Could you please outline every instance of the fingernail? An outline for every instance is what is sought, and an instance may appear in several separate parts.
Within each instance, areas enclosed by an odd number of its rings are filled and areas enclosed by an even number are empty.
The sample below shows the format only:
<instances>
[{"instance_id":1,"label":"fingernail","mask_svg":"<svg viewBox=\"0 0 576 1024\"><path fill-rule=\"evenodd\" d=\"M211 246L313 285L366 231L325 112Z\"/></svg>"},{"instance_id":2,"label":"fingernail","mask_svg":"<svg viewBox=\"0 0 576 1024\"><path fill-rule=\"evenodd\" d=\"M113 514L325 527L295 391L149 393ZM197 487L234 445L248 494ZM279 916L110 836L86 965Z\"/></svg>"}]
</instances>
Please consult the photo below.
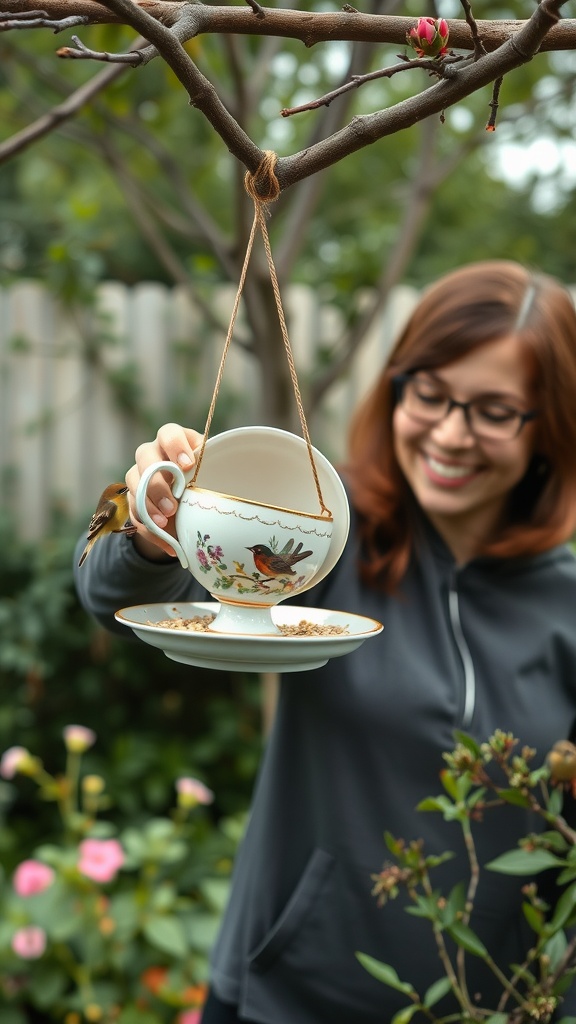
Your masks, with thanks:
<instances>
[{"instance_id":1,"label":"fingernail","mask_svg":"<svg viewBox=\"0 0 576 1024\"><path fill-rule=\"evenodd\" d=\"M193 464L191 458L185 453L180 453L177 458L178 464L184 469L190 468Z\"/></svg>"},{"instance_id":2,"label":"fingernail","mask_svg":"<svg viewBox=\"0 0 576 1024\"><path fill-rule=\"evenodd\" d=\"M164 528L167 524L167 518L160 514L155 514L151 517L155 524L161 528Z\"/></svg>"},{"instance_id":3,"label":"fingernail","mask_svg":"<svg viewBox=\"0 0 576 1024\"><path fill-rule=\"evenodd\" d=\"M170 499L166 498L162 498L159 502L159 506L162 510L167 516L171 514L174 510L174 504Z\"/></svg>"}]
</instances>

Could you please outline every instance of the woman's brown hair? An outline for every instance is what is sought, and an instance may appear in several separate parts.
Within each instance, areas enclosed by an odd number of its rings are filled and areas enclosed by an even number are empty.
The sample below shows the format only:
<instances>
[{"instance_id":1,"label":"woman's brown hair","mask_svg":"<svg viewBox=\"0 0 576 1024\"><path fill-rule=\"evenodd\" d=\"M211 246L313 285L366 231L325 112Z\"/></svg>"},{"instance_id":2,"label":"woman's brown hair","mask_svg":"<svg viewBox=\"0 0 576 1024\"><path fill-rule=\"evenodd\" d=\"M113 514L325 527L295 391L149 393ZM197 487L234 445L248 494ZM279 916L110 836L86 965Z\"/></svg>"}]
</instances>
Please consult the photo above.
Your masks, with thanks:
<instances>
[{"instance_id":1,"label":"woman's brown hair","mask_svg":"<svg viewBox=\"0 0 576 1024\"><path fill-rule=\"evenodd\" d=\"M414 543L415 501L395 458L392 436L392 422L395 400L393 379L396 375L420 369L431 369L449 364L483 344L516 334L534 361L535 406L538 410L536 452L525 476L510 495L508 523L480 554L507 558L535 554L567 540L576 529L576 310L568 291L552 277L533 272L512 261L496 260L468 265L449 274L427 289L413 312L375 386L355 414L351 426L348 463L346 469L353 504L359 515L363 554L362 573L367 582L393 590L406 570Z\"/></svg>"}]
</instances>

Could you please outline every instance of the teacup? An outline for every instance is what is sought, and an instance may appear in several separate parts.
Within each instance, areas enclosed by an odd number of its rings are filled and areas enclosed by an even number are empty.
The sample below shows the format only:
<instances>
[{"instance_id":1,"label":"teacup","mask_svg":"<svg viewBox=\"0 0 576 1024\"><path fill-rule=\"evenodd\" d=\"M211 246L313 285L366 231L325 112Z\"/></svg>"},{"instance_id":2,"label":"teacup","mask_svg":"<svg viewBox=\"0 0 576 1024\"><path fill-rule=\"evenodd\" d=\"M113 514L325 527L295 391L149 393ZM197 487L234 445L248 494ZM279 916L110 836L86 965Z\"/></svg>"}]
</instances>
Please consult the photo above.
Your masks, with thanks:
<instances>
[{"instance_id":1,"label":"teacup","mask_svg":"<svg viewBox=\"0 0 576 1024\"><path fill-rule=\"evenodd\" d=\"M237 496L188 484L191 473L185 474L177 464L165 461L153 464L142 474L136 497L137 514L148 529L171 546L182 564L221 606L210 629L228 633L279 633L270 613L272 607L310 587L329 555L333 531L333 517L326 511L316 514ZM179 503L175 518L176 538L159 527L151 518L146 507L146 496L150 479L159 470L168 470L174 477L172 492Z\"/></svg>"}]
</instances>

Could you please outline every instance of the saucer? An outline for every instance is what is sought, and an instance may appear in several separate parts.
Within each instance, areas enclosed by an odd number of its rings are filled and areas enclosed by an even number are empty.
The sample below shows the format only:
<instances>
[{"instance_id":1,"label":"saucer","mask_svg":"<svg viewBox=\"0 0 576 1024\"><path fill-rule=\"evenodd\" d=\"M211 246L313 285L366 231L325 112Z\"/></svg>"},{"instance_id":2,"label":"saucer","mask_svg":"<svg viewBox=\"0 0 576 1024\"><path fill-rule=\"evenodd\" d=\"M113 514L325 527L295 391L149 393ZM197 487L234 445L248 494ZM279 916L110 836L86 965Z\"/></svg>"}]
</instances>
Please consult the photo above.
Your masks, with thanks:
<instances>
[{"instance_id":1,"label":"saucer","mask_svg":"<svg viewBox=\"0 0 576 1024\"><path fill-rule=\"evenodd\" d=\"M291 672L311 670L322 666L329 660L349 653L357 648L366 640L379 634L383 628L381 623L371 618L344 612L293 606L278 605L271 610L273 621L280 626L296 626L303 620L316 626L334 626L347 629L347 633L319 636L298 636L219 633L208 631L204 632L154 625L168 619L186 619L216 613L220 607L217 602L182 602L131 606L119 610L115 616L117 621L131 628L136 635L147 643L162 650L170 660L199 667L228 671L251 672Z\"/></svg>"}]
</instances>

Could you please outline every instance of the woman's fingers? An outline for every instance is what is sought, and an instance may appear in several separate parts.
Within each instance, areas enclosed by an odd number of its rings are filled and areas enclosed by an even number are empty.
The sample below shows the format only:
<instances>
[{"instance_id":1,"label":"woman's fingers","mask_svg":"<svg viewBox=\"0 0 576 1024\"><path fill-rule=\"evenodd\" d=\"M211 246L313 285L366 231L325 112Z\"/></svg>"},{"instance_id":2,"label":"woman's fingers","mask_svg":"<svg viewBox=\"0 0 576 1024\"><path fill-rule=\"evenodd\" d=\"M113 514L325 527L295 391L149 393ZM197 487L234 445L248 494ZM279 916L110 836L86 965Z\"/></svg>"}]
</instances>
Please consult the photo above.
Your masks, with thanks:
<instances>
[{"instance_id":1,"label":"woman's fingers","mask_svg":"<svg viewBox=\"0 0 576 1024\"><path fill-rule=\"evenodd\" d=\"M139 483L144 471L155 462L168 461L177 463L185 473L194 466L194 450L201 444L202 435L190 428L186 428L174 423L168 423L159 428L155 441L142 443L137 449L135 455L136 463L127 471L125 479L129 492L129 502L131 518L142 538L161 546L163 550L169 550L163 541L153 535L141 522L136 510L135 498ZM177 502L172 493L173 477L167 469L153 475L148 484L146 505L148 513L155 524L173 534L173 517L177 509Z\"/></svg>"}]
</instances>

